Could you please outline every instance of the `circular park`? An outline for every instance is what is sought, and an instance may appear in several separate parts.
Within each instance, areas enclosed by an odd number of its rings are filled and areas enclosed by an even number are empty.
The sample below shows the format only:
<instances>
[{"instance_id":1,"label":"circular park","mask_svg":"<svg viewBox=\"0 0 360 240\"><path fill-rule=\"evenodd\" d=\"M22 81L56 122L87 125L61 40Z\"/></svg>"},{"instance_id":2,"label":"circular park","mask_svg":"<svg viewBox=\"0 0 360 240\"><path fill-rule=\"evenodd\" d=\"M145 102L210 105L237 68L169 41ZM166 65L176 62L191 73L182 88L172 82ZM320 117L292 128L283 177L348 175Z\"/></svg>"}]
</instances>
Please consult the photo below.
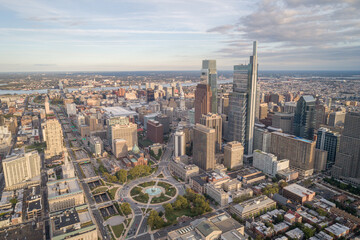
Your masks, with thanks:
<instances>
[{"instance_id":1,"label":"circular park","mask_svg":"<svg viewBox=\"0 0 360 240\"><path fill-rule=\"evenodd\" d=\"M177 191L176 187L169 183L162 181L151 181L149 182L145 182L137 185L130 190L130 195L133 200L140 203L147 204L158 204L166 202L170 200L176 196L177 192Z\"/></svg>"}]
</instances>

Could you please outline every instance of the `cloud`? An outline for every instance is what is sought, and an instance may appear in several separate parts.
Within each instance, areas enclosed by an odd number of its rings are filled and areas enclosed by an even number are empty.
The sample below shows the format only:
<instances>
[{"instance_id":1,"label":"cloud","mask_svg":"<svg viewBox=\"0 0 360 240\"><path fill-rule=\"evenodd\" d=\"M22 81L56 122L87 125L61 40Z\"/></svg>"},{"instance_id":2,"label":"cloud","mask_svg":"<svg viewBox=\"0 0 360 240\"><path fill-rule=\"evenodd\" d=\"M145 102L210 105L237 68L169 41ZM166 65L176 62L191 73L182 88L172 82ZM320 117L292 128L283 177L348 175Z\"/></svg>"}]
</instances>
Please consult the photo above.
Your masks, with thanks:
<instances>
[{"instance_id":1,"label":"cloud","mask_svg":"<svg viewBox=\"0 0 360 240\"><path fill-rule=\"evenodd\" d=\"M254 11L247 15L240 17L232 29L227 25L223 25L209 29L210 32L217 31L228 35L228 39L225 43L225 47L217 51L217 53L230 58L248 57L251 52L251 41L258 40L260 48L258 52L264 62L271 61L291 61L299 63L299 59L310 62L316 59L318 65L321 59L325 65L330 61L337 62L354 60L355 65L360 63L360 10L360 1L354 0L344 0L340 1L324 0L261 0ZM244 42L248 47L244 49ZM231 32L238 32L238 35Z\"/></svg>"}]
</instances>

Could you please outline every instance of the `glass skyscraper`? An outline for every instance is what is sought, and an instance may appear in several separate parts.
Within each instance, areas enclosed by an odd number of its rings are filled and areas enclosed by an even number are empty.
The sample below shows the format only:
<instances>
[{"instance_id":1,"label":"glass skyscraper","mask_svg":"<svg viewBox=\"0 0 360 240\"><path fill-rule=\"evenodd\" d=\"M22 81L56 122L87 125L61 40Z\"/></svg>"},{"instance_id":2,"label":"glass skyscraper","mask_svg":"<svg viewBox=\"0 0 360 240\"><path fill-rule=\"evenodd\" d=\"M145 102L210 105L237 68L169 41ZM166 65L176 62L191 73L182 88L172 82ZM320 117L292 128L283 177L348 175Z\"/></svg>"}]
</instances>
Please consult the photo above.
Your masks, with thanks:
<instances>
[{"instance_id":1,"label":"glass skyscraper","mask_svg":"<svg viewBox=\"0 0 360 240\"><path fill-rule=\"evenodd\" d=\"M211 112L213 113L217 113L217 75L216 64L216 60L203 60L202 64L201 79L203 82L209 85L212 93L211 102Z\"/></svg>"},{"instance_id":2,"label":"glass skyscraper","mask_svg":"<svg viewBox=\"0 0 360 240\"><path fill-rule=\"evenodd\" d=\"M257 44L256 40L253 44L253 56L250 57L250 63L247 65L235 65L234 68L233 87L233 91L230 96L230 100L229 104L230 108L229 115L228 132L229 134L228 139L231 141L237 141L243 143L245 154L252 154L253 150L253 141L256 110L257 88L258 69L257 56Z\"/></svg>"}]
</instances>

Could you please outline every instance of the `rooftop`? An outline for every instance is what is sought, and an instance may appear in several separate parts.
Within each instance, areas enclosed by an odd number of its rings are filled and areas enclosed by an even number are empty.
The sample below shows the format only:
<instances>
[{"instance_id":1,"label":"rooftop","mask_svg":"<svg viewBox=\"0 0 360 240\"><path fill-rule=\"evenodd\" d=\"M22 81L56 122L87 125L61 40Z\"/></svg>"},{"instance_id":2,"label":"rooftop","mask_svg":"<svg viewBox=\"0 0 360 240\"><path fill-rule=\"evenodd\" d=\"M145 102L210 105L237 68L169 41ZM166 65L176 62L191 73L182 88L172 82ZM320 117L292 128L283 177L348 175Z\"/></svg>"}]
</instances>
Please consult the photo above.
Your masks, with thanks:
<instances>
[{"instance_id":1,"label":"rooftop","mask_svg":"<svg viewBox=\"0 0 360 240\"><path fill-rule=\"evenodd\" d=\"M64 179L50 182L47 183L48 193L48 199L57 198L57 197L76 193L82 192L82 190L79 185L78 179L76 178L72 178L68 179Z\"/></svg>"},{"instance_id":2,"label":"rooftop","mask_svg":"<svg viewBox=\"0 0 360 240\"><path fill-rule=\"evenodd\" d=\"M315 192L299 185L297 184L291 184L291 185L284 187L284 189L293 193L301 197L306 197L306 196L314 194Z\"/></svg>"},{"instance_id":3,"label":"rooftop","mask_svg":"<svg viewBox=\"0 0 360 240\"><path fill-rule=\"evenodd\" d=\"M129 110L121 107L103 107L103 109L108 117L121 116L127 116L136 115L138 114L134 111Z\"/></svg>"}]
</instances>

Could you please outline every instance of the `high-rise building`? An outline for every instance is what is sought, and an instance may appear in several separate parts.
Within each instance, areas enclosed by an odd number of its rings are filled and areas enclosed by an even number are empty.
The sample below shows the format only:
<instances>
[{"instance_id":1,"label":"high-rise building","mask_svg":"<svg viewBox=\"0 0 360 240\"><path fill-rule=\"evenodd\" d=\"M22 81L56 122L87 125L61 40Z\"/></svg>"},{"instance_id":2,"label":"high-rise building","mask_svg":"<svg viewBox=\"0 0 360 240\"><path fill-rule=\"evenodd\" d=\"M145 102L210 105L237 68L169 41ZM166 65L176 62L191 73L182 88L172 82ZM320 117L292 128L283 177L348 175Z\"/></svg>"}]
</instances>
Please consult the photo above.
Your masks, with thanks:
<instances>
[{"instance_id":1,"label":"high-rise building","mask_svg":"<svg viewBox=\"0 0 360 240\"><path fill-rule=\"evenodd\" d=\"M45 101L45 112L47 115L50 114L50 108L49 99L47 95L46 94Z\"/></svg>"},{"instance_id":2,"label":"high-rise building","mask_svg":"<svg viewBox=\"0 0 360 240\"><path fill-rule=\"evenodd\" d=\"M257 149L266 152L270 152L271 144L271 132L266 129L265 129L265 125L263 125L264 127L255 127L254 136L254 147L255 151Z\"/></svg>"},{"instance_id":3,"label":"high-rise building","mask_svg":"<svg viewBox=\"0 0 360 240\"><path fill-rule=\"evenodd\" d=\"M205 84L199 84L196 86L195 95L195 123L199 123L202 115L211 112L211 97L212 95L211 90L209 85Z\"/></svg>"},{"instance_id":4,"label":"high-rise building","mask_svg":"<svg viewBox=\"0 0 360 240\"><path fill-rule=\"evenodd\" d=\"M216 161L215 156L215 149L216 133L215 129L209 128L200 124L196 124L194 130L193 153L193 161L197 166L206 171L214 169Z\"/></svg>"},{"instance_id":5,"label":"high-rise building","mask_svg":"<svg viewBox=\"0 0 360 240\"><path fill-rule=\"evenodd\" d=\"M66 111L68 116L75 116L76 114L76 104L74 103L70 103L66 104Z\"/></svg>"},{"instance_id":6,"label":"high-rise building","mask_svg":"<svg viewBox=\"0 0 360 240\"><path fill-rule=\"evenodd\" d=\"M262 120L266 118L268 113L268 104L266 103L261 103L259 106L259 120Z\"/></svg>"},{"instance_id":7,"label":"high-rise building","mask_svg":"<svg viewBox=\"0 0 360 240\"><path fill-rule=\"evenodd\" d=\"M340 138L339 150L336 155L336 159L335 164L332 169L332 175L337 178L341 178L348 181L358 185L360 184L360 112L351 112L346 114L344 128L343 132Z\"/></svg>"},{"instance_id":8,"label":"high-rise building","mask_svg":"<svg viewBox=\"0 0 360 240\"><path fill-rule=\"evenodd\" d=\"M245 154L251 154L253 151L253 142L255 118L256 113L257 85L257 75L258 71L257 54L257 43L256 40L253 44L253 56L250 56L250 63L247 65L234 65L233 91L230 96L229 129L228 131L230 140L241 142L244 146Z\"/></svg>"},{"instance_id":9,"label":"high-rise building","mask_svg":"<svg viewBox=\"0 0 360 240\"><path fill-rule=\"evenodd\" d=\"M31 152L19 154L19 155L12 156L3 160L2 163L5 181L6 188L10 188L15 186L15 185L24 183L32 178L40 175L40 170L41 166L40 157L37 151L31 151Z\"/></svg>"},{"instance_id":10,"label":"high-rise building","mask_svg":"<svg viewBox=\"0 0 360 240\"><path fill-rule=\"evenodd\" d=\"M272 127L281 129L284 133L289 133L289 134L293 132L293 125L294 113L286 113L276 112L272 117Z\"/></svg>"},{"instance_id":11,"label":"high-rise building","mask_svg":"<svg viewBox=\"0 0 360 240\"><path fill-rule=\"evenodd\" d=\"M217 113L217 75L216 64L216 60L203 60L202 65L201 78L205 83L209 85L212 93L211 98L211 112L213 113Z\"/></svg>"},{"instance_id":12,"label":"high-rise building","mask_svg":"<svg viewBox=\"0 0 360 240\"><path fill-rule=\"evenodd\" d=\"M65 148L64 149L63 138L63 133L61 125L57 119L55 118L48 118L44 127L43 134L45 142L46 140L46 145L47 147L45 151L45 156L46 158L50 158L54 156L61 155L63 152Z\"/></svg>"},{"instance_id":13,"label":"high-rise building","mask_svg":"<svg viewBox=\"0 0 360 240\"><path fill-rule=\"evenodd\" d=\"M328 152L326 164L326 169L329 169L335 164L336 154L339 148L340 138L340 134L335 132L330 131L330 129L324 128L319 128L317 134L316 148L319 149L324 150Z\"/></svg>"},{"instance_id":14,"label":"high-rise building","mask_svg":"<svg viewBox=\"0 0 360 240\"><path fill-rule=\"evenodd\" d=\"M157 143L163 143L163 139L164 131L163 125L157 121L153 120L149 120L147 123L147 138L151 140L152 142Z\"/></svg>"},{"instance_id":15,"label":"high-rise building","mask_svg":"<svg viewBox=\"0 0 360 240\"><path fill-rule=\"evenodd\" d=\"M155 96L154 89L150 88L149 87L146 91L147 102L150 102L155 101Z\"/></svg>"},{"instance_id":16,"label":"high-rise building","mask_svg":"<svg viewBox=\"0 0 360 240\"><path fill-rule=\"evenodd\" d=\"M334 127L338 126L342 126L344 124L345 118L346 113L341 111L336 111L338 112L334 112L330 113L329 118L329 120L328 125Z\"/></svg>"},{"instance_id":17,"label":"high-rise building","mask_svg":"<svg viewBox=\"0 0 360 240\"><path fill-rule=\"evenodd\" d=\"M113 144L115 139L122 139L126 140L127 144L127 148L129 151L134 147L132 146L137 145L138 141L137 134L137 124L131 123L123 125L117 124L110 126L110 130L108 133L108 140L110 145L110 147L111 145L114 152L114 148Z\"/></svg>"},{"instance_id":18,"label":"high-rise building","mask_svg":"<svg viewBox=\"0 0 360 240\"><path fill-rule=\"evenodd\" d=\"M253 167L254 167L262 171L266 174L268 174L274 176L280 171L285 170L289 168L289 160L285 159L281 160L278 160L276 156L274 154L268 153L258 150L254 150L253 157Z\"/></svg>"},{"instance_id":19,"label":"high-rise building","mask_svg":"<svg viewBox=\"0 0 360 240\"><path fill-rule=\"evenodd\" d=\"M184 155L186 154L186 150L185 133L181 130L179 130L175 132L174 137L174 153L175 157L179 157Z\"/></svg>"},{"instance_id":20,"label":"high-rise building","mask_svg":"<svg viewBox=\"0 0 360 240\"><path fill-rule=\"evenodd\" d=\"M271 132L271 147L270 152L275 155L280 159L290 159L290 166L297 169L300 175L305 176L312 175L314 169L315 157L315 149L316 141L311 141L306 139L283 133L277 132Z\"/></svg>"},{"instance_id":21,"label":"high-rise building","mask_svg":"<svg viewBox=\"0 0 360 240\"><path fill-rule=\"evenodd\" d=\"M329 111L327 106L323 104L320 104L316 105L316 127L317 129L321 127L321 125L323 125L327 124L329 115Z\"/></svg>"},{"instance_id":22,"label":"high-rise building","mask_svg":"<svg viewBox=\"0 0 360 240\"><path fill-rule=\"evenodd\" d=\"M311 140L313 139L314 135L314 130L316 126L316 105L314 97L310 95L304 95L306 96L301 96L301 97L297 103L297 105L294 117L294 135Z\"/></svg>"},{"instance_id":23,"label":"high-rise building","mask_svg":"<svg viewBox=\"0 0 360 240\"><path fill-rule=\"evenodd\" d=\"M224 114L228 115L229 109L229 93L227 92L225 93L220 93L220 95L218 99L218 113L220 114Z\"/></svg>"},{"instance_id":24,"label":"high-rise building","mask_svg":"<svg viewBox=\"0 0 360 240\"><path fill-rule=\"evenodd\" d=\"M240 142L234 141L232 142L228 142L226 146L225 144L224 151L224 166L231 169L238 167L241 167L243 164L243 156L244 148Z\"/></svg>"},{"instance_id":25,"label":"high-rise building","mask_svg":"<svg viewBox=\"0 0 360 240\"><path fill-rule=\"evenodd\" d=\"M222 142L222 119L220 115L212 113L208 113L208 114L202 116L200 120L200 124L201 124L210 128L211 128L215 129L216 133L216 150L219 151L221 150Z\"/></svg>"}]
</instances>

